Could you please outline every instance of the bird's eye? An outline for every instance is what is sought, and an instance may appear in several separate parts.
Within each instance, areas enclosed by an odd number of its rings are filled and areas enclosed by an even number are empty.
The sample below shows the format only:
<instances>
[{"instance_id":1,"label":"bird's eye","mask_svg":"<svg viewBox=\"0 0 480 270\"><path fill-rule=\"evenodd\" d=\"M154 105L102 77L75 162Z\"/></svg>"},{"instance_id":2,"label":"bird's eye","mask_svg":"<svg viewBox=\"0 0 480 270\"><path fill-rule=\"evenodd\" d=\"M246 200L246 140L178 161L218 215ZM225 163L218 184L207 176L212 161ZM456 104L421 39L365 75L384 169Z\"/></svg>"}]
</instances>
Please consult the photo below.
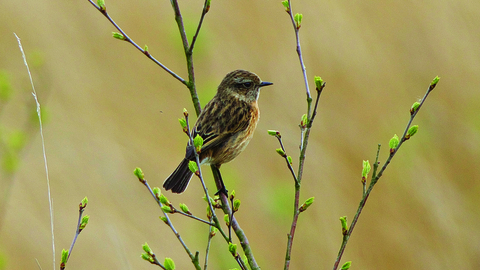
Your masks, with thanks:
<instances>
[{"instance_id":1,"label":"bird's eye","mask_svg":"<svg viewBox=\"0 0 480 270\"><path fill-rule=\"evenodd\" d=\"M248 88L252 86L252 82L244 82L242 85L243 87Z\"/></svg>"}]
</instances>

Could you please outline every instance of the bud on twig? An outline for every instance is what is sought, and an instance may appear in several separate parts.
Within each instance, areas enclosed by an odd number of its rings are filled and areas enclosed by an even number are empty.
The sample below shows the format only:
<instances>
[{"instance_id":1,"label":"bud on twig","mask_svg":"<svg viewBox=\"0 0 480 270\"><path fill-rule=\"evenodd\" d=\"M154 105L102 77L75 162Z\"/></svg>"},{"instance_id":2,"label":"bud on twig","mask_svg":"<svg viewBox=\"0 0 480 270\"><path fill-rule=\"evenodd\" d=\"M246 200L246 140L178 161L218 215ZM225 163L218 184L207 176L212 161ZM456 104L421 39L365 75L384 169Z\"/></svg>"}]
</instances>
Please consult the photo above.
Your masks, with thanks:
<instances>
[{"instance_id":1,"label":"bud on twig","mask_svg":"<svg viewBox=\"0 0 480 270\"><path fill-rule=\"evenodd\" d=\"M175 269L175 265L173 260L170 258L165 258L164 262L164 266L166 270L173 270Z\"/></svg>"},{"instance_id":2,"label":"bud on twig","mask_svg":"<svg viewBox=\"0 0 480 270\"><path fill-rule=\"evenodd\" d=\"M185 205L187 204L180 203L180 208L183 212L187 214L192 215L192 214L189 210L189 208Z\"/></svg>"},{"instance_id":3,"label":"bud on twig","mask_svg":"<svg viewBox=\"0 0 480 270\"><path fill-rule=\"evenodd\" d=\"M306 129L304 128L306 127L308 123L308 119L307 114L304 114L303 116L302 114L300 126L302 129Z\"/></svg>"},{"instance_id":4,"label":"bud on twig","mask_svg":"<svg viewBox=\"0 0 480 270\"><path fill-rule=\"evenodd\" d=\"M318 76L315 76L314 79L315 84L316 88L317 92L318 91L322 88L323 82L322 78Z\"/></svg>"},{"instance_id":5,"label":"bud on twig","mask_svg":"<svg viewBox=\"0 0 480 270\"><path fill-rule=\"evenodd\" d=\"M194 145L197 152L198 153L202 152L201 151L201 149L203 145L204 140L203 139L200 135L197 135L193 140Z\"/></svg>"},{"instance_id":6,"label":"bud on twig","mask_svg":"<svg viewBox=\"0 0 480 270\"><path fill-rule=\"evenodd\" d=\"M66 264L68 259L69 253L69 251L64 249L62 250L61 263L61 269L65 269Z\"/></svg>"},{"instance_id":7,"label":"bud on twig","mask_svg":"<svg viewBox=\"0 0 480 270\"><path fill-rule=\"evenodd\" d=\"M412 137L416 132L417 134L418 129L418 125L413 125L415 126L412 126L409 128L405 137L405 140L411 139L409 138Z\"/></svg>"},{"instance_id":8,"label":"bud on twig","mask_svg":"<svg viewBox=\"0 0 480 270\"><path fill-rule=\"evenodd\" d=\"M429 91L432 91L436 86L440 79L440 77L436 76L432 81L429 88Z\"/></svg>"},{"instance_id":9,"label":"bud on twig","mask_svg":"<svg viewBox=\"0 0 480 270\"><path fill-rule=\"evenodd\" d=\"M284 7L286 12L289 13L290 13L290 9L289 5L288 0L284 0L286 1L282 1L282 3Z\"/></svg>"},{"instance_id":10,"label":"bud on twig","mask_svg":"<svg viewBox=\"0 0 480 270\"><path fill-rule=\"evenodd\" d=\"M229 248L228 246L230 253L234 256L236 256L237 252L237 245L230 242L229 244Z\"/></svg>"},{"instance_id":11,"label":"bud on twig","mask_svg":"<svg viewBox=\"0 0 480 270\"><path fill-rule=\"evenodd\" d=\"M154 254L150 247L149 247L148 243L144 243L146 244L142 245L142 248L147 254L152 255Z\"/></svg>"},{"instance_id":12,"label":"bud on twig","mask_svg":"<svg viewBox=\"0 0 480 270\"><path fill-rule=\"evenodd\" d=\"M269 135L279 137L277 138L281 138L281 135L279 131L275 130L269 130L267 131Z\"/></svg>"},{"instance_id":13,"label":"bud on twig","mask_svg":"<svg viewBox=\"0 0 480 270\"><path fill-rule=\"evenodd\" d=\"M152 191L156 198L159 199L161 195L161 191L160 188L156 187L154 187Z\"/></svg>"},{"instance_id":14,"label":"bud on twig","mask_svg":"<svg viewBox=\"0 0 480 270\"><path fill-rule=\"evenodd\" d=\"M89 216L87 215L83 217L80 224L79 228L79 232L80 232L85 228L89 221Z\"/></svg>"},{"instance_id":15,"label":"bud on twig","mask_svg":"<svg viewBox=\"0 0 480 270\"><path fill-rule=\"evenodd\" d=\"M314 197L312 197L308 199L300 206L299 211L300 212L304 212L308 207L312 205L314 201Z\"/></svg>"},{"instance_id":16,"label":"bud on twig","mask_svg":"<svg viewBox=\"0 0 480 270\"><path fill-rule=\"evenodd\" d=\"M103 0L97 0L97 3L101 11L105 11L106 10L105 1Z\"/></svg>"},{"instance_id":17,"label":"bud on twig","mask_svg":"<svg viewBox=\"0 0 480 270\"><path fill-rule=\"evenodd\" d=\"M189 166L190 171L194 173L195 174L197 174L198 168L197 163L194 161L189 161L188 168Z\"/></svg>"},{"instance_id":18,"label":"bud on twig","mask_svg":"<svg viewBox=\"0 0 480 270\"><path fill-rule=\"evenodd\" d=\"M345 235L348 233L347 217L345 216L341 217L340 218L342 229L342 234Z\"/></svg>"},{"instance_id":19,"label":"bud on twig","mask_svg":"<svg viewBox=\"0 0 480 270\"><path fill-rule=\"evenodd\" d=\"M163 212L164 211L166 213L173 213L172 209L171 207L167 205L163 205L161 208Z\"/></svg>"},{"instance_id":20,"label":"bud on twig","mask_svg":"<svg viewBox=\"0 0 480 270\"><path fill-rule=\"evenodd\" d=\"M134 169L134 174L139 180L143 182L144 180L144 174L142 170L140 170L142 169L138 167Z\"/></svg>"},{"instance_id":21,"label":"bud on twig","mask_svg":"<svg viewBox=\"0 0 480 270\"><path fill-rule=\"evenodd\" d=\"M418 102L414 102L410 110L410 114L413 115L418 109L420 105L420 103Z\"/></svg>"},{"instance_id":22,"label":"bud on twig","mask_svg":"<svg viewBox=\"0 0 480 270\"><path fill-rule=\"evenodd\" d=\"M240 206L241 202L239 199L236 199L233 204L233 211L236 212L237 212Z\"/></svg>"},{"instance_id":23,"label":"bud on twig","mask_svg":"<svg viewBox=\"0 0 480 270\"><path fill-rule=\"evenodd\" d=\"M88 198L86 197L83 199L82 199L81 203L79 205L80 210L82 210L87 206L88 202Z\"/></svg>"},{"instance_id":24,"label":"bud on twig","mask_svg":"<svg viewBox=\"0 0 480 270\"><path fill-rule=\"evenodd\" d=\"M120 33L116 32L112 32L112 36L117 39L122 40L126 40L126 38Z\"/></svg>"},{"instance_id":25,"label":"bud on twig","mask_svg":"<svg viewBox=\"0 0 480 270\"><path fill-rule=\"evenodd\" d=\"M365 183L369 172L370 172L371 168L371 166L368 160L364 161L363 161L362 178L362 183Z\"/></svg>"},{"instance_id":26,"label":"bud on twig","mask_svg":"<svg viewBox=\"0 0 480 270\"><path fill-rule=\"evenodd\" d=\"M159 199L159 200L162 204L170 206L169 205L171 204L167 198L164 194L160 194Z\"/></svg>"},{"instance_id":27,"label":"bud on twig","mask_svg":"<svg viewBox=\"0 0 480 270\"><path fill-rule=\"evenodd\" d=\"M303 19L303 15L298 13L296 15L295 13L294 19L296 26L297 31L299 28L300 30L302 19Z\"/></svg>"},{"instance_id":28,"label":"bud on twig","mask_svg":"<svg viewBox=\"0 0 480 270\"><path fill-rule=\"evenodd\" d=\"M231 225L230 224L230 218L228 214L225 214L224 216L224 220L227 226Z\"/></svg>"},{"instance_id":29,"label":"bud on twig","mask_svg":"<svg viewBox=\"0 0 480 270\"><path fill-rule=\"evenodd\" d=\"M277 148L276 151L280 156L285 157L286 155L284 151L280 148Z\"/></svg>"},{"instance_id":30,"label":"bud on twig","mask_svg":"<svg viewBox=\"0 0 480 270\"><path fill-rule=\"evenodd\" d=\"M166 224L168 225L168 219L164 216L163 216L158 217Z\"/></svg>"},{"instance_id":31,"label":"bud on twig","mask_svg":"<svg viewBox=\"0 0 480 270\"><path fill-rule=\"evenodd\" d=\"M397 147L399 143L399 137L395 134L390 140L389 143L390 151L391 155L395 150Z\"/></svg>"},{"instance_id":32,"label":"bud on twig","mask_svg":"<svg viewBox=\"0 0 480 270\"><path fill-rule=\"evenodd\" d=\"M185 119L181 118L178 119L178 120L182 128L183 132L188 134L187 125L187 123Z\"/></svg>"},{"instance_id":33,"label":"bud on twig","mask_svg":"<svg viewBox=\"0 0 480 270\"><path fill-rule=\"evenodd\" d=\"M342 265L341 270L348 270L349 269L351 265L351 261L347 261L349 262L346 262Z\"/></svg>"}]
</instances>

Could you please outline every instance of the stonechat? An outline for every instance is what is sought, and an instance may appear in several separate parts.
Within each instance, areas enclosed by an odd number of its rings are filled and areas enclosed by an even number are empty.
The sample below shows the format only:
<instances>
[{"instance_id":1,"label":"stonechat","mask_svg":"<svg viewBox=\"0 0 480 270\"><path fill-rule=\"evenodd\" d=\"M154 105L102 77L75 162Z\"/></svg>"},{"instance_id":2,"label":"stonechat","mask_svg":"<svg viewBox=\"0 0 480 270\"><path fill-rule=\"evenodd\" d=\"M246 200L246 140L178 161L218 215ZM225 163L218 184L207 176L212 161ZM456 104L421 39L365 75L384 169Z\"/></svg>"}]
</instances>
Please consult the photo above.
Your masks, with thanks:
<instances>
[{"instance_id":1,"label":"stonechat","mask_svg":"<svg viewBox=\"0 0 480 270\"><path fill-rule=\"evenodd\" d=\"M252 137L259 119L260 114L257 102L259 95L260 88L266 86L273 84L269 82L262 82L260 78L255 74L251 72L243 70L236 70L227 74L218 87L216 94L210 102L204 107L191 131L192 139L198 135L202 137L204 141L203 145L199 154L199 158L202 165L206 164L213 165L219 169L222 164L232 161L235 158L244 150ZM185 157L175 170L165 181L163 186L166 190L170 190L174 193L181 193L185 191L193 174L188 167L188 163L195 160L195 148L188 142Z\"/></svg>"}]
</instances>

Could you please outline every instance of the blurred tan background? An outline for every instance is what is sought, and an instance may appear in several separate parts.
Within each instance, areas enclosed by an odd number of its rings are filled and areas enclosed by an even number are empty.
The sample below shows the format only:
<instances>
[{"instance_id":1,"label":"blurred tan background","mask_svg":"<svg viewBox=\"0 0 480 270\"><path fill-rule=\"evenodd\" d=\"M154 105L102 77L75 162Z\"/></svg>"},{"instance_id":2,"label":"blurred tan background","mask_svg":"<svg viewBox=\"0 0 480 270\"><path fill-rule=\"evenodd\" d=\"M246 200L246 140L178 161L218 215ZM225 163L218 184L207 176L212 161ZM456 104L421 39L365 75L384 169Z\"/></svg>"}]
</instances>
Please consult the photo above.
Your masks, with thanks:
<instances>
[{"instance_id":1,"label":"blurred tan background","mask_svg":"<svg viewBox=\"0 0 480 270\"><path fill-rule=\"evenodd\" d=\"M410 1L293 1L293 10L304 14L301 38L310 83L316 74L327 82L310 140L301 197L302 201L315 195L315 204L300 216L292 257L291 269L331 269L341 242L340 215L353 219L361 194L360 180L362 159L374 160L378 142L382 145L381 162L388 156L388 141L395 133L401 135L408 120L410 106L423 96L431 80L439 74L440 82L413 123L420 126L419 133L404 145L372 193L347 248L343 261L353 260L352 269L478 269L480 265L480 113L480 1ZM161 212L146 190L131 173L136 166L142 167L151 186L160 186L183 157L186 140L177 121L184 107L195 114L186 88L128 44L111 38L113 26L86 1L47 1L29 0L0 2L0 68L4 81L8 81L13 92L9 100L0 102L0 124L2 167L0 174L0 269L37 269L36 258L44 270L52 267L47 191L40 138L33 113L35 108L25 68L13 32L21 38L31 66L39 98L46 115L44 130L54 208L55 238L58 265L62 248L68 248L74 235L79 201L87 195L90 202L85 213L90 216L90 223L79 237L67 269L154 269L140 257L142 243L148 242L159 258L172 257L179 269L192 269L191 263L169 228L158 219ZM261 269L283 269L287 233L290 226L293 202L293 182L283 160L274 152L279 143L265 131L276 128L282 132L286 148L297 166L300 116L305 112L305 92L295 47L293 29L280 1L213 1L194 52L197 87L203 105L214 95L217 85L227 72L240 68L256 72L263 80L274 82L274 86L263 89L259 100L262 116L255 135L247 150L233 162L221 167L228 190L235 190L243 204L237 216L249 239ZM178 33L169 1L107 1L108 12L140 46L147 44L154 56L182 77L186 77L185 62ZM208 227L174 214L173 222L191 249L204 257ZM199 182L195 178L183 195L166 194L174 204L186 203L196 215L204 216L205 207ZM224 240L216 236L211 252L209 269L228 269L237 267L228 253ZM190 38L198 21L203 1L180 1ZM205 166L204 170L209 188L215 190L211 173Z\"/></svg>"}]
</instances>

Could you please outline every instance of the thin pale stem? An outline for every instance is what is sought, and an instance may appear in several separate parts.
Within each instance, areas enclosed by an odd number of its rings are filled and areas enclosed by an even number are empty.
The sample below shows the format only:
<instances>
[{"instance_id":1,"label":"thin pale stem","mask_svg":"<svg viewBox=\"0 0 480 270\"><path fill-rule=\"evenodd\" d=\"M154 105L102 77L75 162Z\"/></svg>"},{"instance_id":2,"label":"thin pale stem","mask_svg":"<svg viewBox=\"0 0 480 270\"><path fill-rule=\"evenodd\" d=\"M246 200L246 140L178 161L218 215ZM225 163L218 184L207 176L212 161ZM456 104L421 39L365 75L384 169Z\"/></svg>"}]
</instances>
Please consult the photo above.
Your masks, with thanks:
<instances>
[{"instance_id":1,"label":"thin pale stem","mask_svg":"<svg viewBox=\"0 0 480 270\"><path fill-rule=\"evenodd\" d=\"M123 35L125 39L124 40L129 43L131 44L137 49L142 52L142 53L172 76L183 84L188 86L188 85L187 81L186 81L174 72L168 68L151 55L150 53L142 48L133 41L117 24L109 15L106 10L101 8L92 1L93 0L88 0L96 9L102 13L119 32Z\"/></svg>"},{"instance_id":2,"label":"thin pale stem","mask_svg":"<svg viewBox=\"0 0 480 270\"><path fill-rule=\"evenodd\" d=\"M194 46L198 36L203 23L204 18L207 13L208 12L210 7L209 6L208 4L209 0L205 0L204 5L200 19L195 35L193 36L191 44L189 48L189 53L192 54Z\"/></svg>"},{"instance_id":3,"label":"thin pale stem","mask_svg":"<svg viewBox=\"0 0 480 270\"><path fill-rule=\"evenodd\" d=\"M402 137L397 147L390 154L385 163L377 174L380 145L378 147L377 154L371 181L369 187L363 196L353 220L347 233L344 237L336 260L334 264L333 270L337 270L339 264L347 245L349 239L357 223L362 211L373 188L385 171L393 158L398 151L401 146L406 140L407 133L415 117L431 91L435 88L436 84L432 84L434 85L430 85L426 93L421 101L419 106L414 113L412 113L409 121L408 122Z\"/></svg>"},{"instance_id":4,"label":"thin pale stem","mask_svg":"<svg viewBox=\"0 0 480 270\"><path fill-rule=\"evenodd\" d=\"M79 212L79 213L76 230L73 240L69 249L69 251L67 260L67 262L73 250L73 248L75 244L79 234L80 234L80 228L82 217L84 210L84 208L80 207Z\"/></svg>"},{"instance_id":5,"label":"thin pale stem","mask_svg":"<svg viewBox=\"0 0 480 270\"><path fill-rule=\"evenodd\" d=\"M239 240L246 257L250 266L251 270L259 270L260 268L257 263L255 259L252 251L247 237L234 217L230 221L233 229L236 235ZM220 191L219 196L222 203L222 209L225 214L230 214L232 210L229 205L227 195ZM220 172L216 166L212 165L211 166L216 185L217 189L221 189L222 188Z\"/></svg>"}]
</instances>

